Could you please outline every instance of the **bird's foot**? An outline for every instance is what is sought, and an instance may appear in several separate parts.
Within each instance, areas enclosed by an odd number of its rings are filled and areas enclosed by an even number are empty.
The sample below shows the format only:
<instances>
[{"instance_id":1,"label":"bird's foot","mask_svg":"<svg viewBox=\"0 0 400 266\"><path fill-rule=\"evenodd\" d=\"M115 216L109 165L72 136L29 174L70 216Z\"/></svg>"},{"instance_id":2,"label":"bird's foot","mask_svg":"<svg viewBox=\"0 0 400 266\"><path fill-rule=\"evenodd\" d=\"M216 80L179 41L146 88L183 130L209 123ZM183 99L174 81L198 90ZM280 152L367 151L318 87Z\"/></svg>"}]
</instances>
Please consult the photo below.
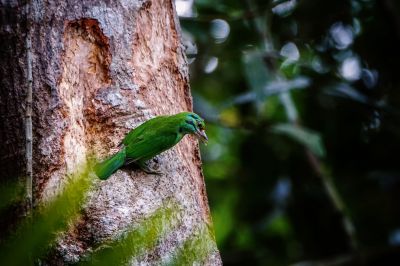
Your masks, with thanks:
<instances>
[{"instance_id":1,"label":"bird's foot","mask_svg":"<svg viewBox=\"0 0 400 266\"><path fill-rule=\"evenodd\" d=\"M162 175L164 173L161 171L150 168L146 163L142 163L144 164L139 164L139 166L141 169L143 171L148 174L158 175Z\"/></svg>"},{"instance_id":2,"label":"bird's foot","mask_svg":"<svg viewBox=\"0 0 400 266\"><path fill-rule=\"evenodd\" d=\"M160 161L157 155L156 158L155 156L152 160L156 163L159 163Z\"/></svg>"},{"instance_id":3,"label":"bird's foot","mask_svg":"<svg viewBox=\"0 0 400 266\"><path fill-rule=\"evenodd\" d=\"M158 175L162 175L163 173L164 172L160 171L154 169L148 168L150 169L142 169L145 173L149 174Z\"/></svg>"}]
</instances>

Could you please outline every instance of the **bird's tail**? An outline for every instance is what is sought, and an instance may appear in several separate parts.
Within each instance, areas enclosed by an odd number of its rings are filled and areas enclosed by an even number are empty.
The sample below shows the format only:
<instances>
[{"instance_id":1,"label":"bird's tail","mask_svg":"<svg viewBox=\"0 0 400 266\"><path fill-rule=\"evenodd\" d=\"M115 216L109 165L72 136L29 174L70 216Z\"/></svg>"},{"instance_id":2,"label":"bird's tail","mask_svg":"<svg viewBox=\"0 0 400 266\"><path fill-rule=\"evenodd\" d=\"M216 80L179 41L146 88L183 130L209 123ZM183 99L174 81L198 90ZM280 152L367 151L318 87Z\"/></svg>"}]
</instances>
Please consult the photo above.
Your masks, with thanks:
<instances>
[{"instance_id":1,"label":"bird's tail","mask_svg":"<svg viewBox=\"0 0 400 266\"><path fill-rule=\"evenodd\" d=\"M96 174L101 180L105 180L107 179L122 166L125 163L126 155L125 147L118 152L105 160L95 165L94 169Z\"/></svg>"}]
</instances>

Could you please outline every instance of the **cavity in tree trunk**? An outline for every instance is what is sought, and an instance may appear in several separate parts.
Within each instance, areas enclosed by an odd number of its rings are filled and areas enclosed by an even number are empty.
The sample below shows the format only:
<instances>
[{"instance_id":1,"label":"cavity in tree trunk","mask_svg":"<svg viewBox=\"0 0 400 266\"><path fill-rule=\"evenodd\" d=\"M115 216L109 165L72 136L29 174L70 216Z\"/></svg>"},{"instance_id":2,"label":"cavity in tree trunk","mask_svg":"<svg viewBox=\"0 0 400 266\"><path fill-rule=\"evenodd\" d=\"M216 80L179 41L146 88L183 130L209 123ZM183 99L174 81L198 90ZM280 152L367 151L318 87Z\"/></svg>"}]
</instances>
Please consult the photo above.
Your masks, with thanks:
<instances>
[{"instance_id":1,"label":"cavity in tree trunk","mask_svg":"<svg viewBox=\"0 0 400 266\"><path fill-rule=\"evenodd\" d=\"M172 0L133 1L38 1L21 1L1 2L1 51L0 134L2 142L0 169L4 179L12 177L27 177L29 187L30 161L33 167L33 206L45 201L59 192L68 179L68 174L72 172L92 154L101 159L116 151L117 145L128 131L151 117L192 110L192 100L188 84L188 69L180 38L180 28ZM178 225L158 242L157 246L135 261L147 264L157 264L166 260L202 226L211 224L197 141L191 137L185 137L178 145L158 157L159 169L165 173L161 176L148 175L138 170L121 169L106 181L96 183L80 218L59 240L51 262L62 264L77 261L96 244L116 237L123 231L138 223L172 198L184 211L173 217ZM202 263L212 265L221 264L218 252L215 248ZM31 143L29 137L30 119L32 119L33 149L32 156L29 151ZM32 89L32 115L30 115L30 70L33 78Z\"/></svg>"}]
</instances>

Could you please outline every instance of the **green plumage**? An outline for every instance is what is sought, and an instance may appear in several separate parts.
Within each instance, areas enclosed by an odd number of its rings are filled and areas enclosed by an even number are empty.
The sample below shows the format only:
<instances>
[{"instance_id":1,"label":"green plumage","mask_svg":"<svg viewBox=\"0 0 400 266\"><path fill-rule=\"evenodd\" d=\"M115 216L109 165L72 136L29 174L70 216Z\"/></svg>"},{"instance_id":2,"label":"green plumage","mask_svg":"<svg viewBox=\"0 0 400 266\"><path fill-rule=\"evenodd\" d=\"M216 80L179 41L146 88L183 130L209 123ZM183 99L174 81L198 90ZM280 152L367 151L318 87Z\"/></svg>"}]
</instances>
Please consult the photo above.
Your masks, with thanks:
<instances>
[{"instance_id":1,"label":"green plumage","mask_svg":"<svg viewBox=\"0 0 400 266\"><path fill-rule=\"evenodd\" d=\"M132 130L126 135L121 144L121 150L109 158L95 166L95 172L100 179L105 180L122 166L131 163L135 163L148 173L157 173L146 166L146 161L150 159L164 151L173 147L187 134L194 134L199 138L206 141L207 137L204 132L204 120L200 118L197 114L186 112L168 116L159 116L149 120Z\"/></svg>"},{"instance_id":2,"label":"green plumage","mask_svg":"<svg viewBox=\"0 0 400 266\"><path fill-rule=\"evenodd\" d=\"M126 158L126 152L124 147L123 149L106 160L96 165L95 170L95 171L97 175L100 179L105 180L111 175L118 169L124 165Z\"/></svg>"}]
</instances>

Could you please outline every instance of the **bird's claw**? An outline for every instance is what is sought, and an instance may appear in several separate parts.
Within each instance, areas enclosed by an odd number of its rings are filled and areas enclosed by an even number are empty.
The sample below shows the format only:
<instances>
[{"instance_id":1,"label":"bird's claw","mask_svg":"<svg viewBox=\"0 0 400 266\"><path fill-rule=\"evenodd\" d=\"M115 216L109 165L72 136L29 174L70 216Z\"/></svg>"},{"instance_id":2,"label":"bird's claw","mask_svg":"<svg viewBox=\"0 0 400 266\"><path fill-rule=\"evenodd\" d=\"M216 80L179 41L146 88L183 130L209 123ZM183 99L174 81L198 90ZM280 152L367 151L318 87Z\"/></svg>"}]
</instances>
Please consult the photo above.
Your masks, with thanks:
<instances>
[{"instance_id":1,"label":"bird's claw","mask_svg":"<svg viewBox=\"0 0 400 266\"><path fill-rule=\"evenodd\" d=\"M164 172L160 171L149 168L150 169L142 169L145 173L149 174L158 175L162 175L163 173Z\"/></svg>"},{"instance_id":2,"label":"bird's claw","mask_svg":"<svg viewBox=\"0 0 400 266\"><path fill-rule=\"evenodd\" d=\"M146 173L149 174L157 175L161 175L164 173L162 172L151 168L146 164L141 164L139 165L142 170Z\"/></svg>"}]
</instances>

